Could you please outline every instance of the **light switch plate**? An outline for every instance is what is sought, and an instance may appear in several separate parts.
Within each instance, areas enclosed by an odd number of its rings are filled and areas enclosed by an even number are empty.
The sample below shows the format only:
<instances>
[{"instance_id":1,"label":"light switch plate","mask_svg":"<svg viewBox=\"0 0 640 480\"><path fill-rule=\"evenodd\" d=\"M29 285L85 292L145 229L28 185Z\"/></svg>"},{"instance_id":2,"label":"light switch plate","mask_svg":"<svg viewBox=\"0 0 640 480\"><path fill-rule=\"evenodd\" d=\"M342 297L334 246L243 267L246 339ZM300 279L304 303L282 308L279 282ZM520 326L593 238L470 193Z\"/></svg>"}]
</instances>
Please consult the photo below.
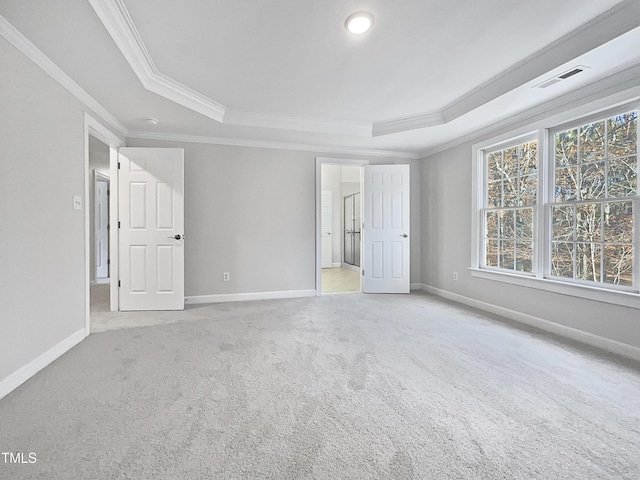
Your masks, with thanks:
<instances>
[{"instance_id":1,"label":"light switch plate","mask_svg":"<svg viewBox=\"0 0 640 480\"><path fill-rule=\"evenodd\" d=\"M73 209L76 210L81 210L82 208L82 200L80 196L73 196Z\"/></svg>"}]
</instances>

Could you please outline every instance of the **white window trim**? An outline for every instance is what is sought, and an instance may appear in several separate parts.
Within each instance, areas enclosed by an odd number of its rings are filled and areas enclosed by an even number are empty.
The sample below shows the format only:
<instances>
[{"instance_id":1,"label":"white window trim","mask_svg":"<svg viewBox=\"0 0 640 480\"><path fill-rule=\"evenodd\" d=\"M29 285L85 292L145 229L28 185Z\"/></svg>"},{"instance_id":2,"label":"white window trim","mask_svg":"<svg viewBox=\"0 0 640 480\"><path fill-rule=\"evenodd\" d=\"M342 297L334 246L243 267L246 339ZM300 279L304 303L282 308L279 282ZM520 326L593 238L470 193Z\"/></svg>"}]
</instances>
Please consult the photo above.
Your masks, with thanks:
<instances>
[{"instance_id":1,"label":"white window trim","mask_svg":"<svg viewBox=\"0 0 640 480\"><path fill-rule=\"evenodd\" d=\"M592 119L605 118L610 112L614 114L623 110L640 110L637 97L627 102L623 102L593 111L585 111L581 109L567 113L564 119L556 116L478 143L472 146L472 190L471 245L471 260L469 271L473 277L505 283L637 309L640 309L640 247L634 251L634 286L632 290L619 289L604 287L600 284L586 285L548 277L547 266L545 261L549 256L550 242L548 241L550 234L549 210L551 206L550 197L552 176L550 172L550 136L553 132L579 124L588 123ZM538 200L534 211L535 221L534 244L542 247L534 248L534 274L524 272L520 273L481 267L483 241L480 237L484 204L484 153L493 148L537 138L539 155L538 182ZM630 198L634 203L634 212L640 212L640 195ZM640 246L640 228L634 230L634 244Z\"/></svg>"}]
</instances>

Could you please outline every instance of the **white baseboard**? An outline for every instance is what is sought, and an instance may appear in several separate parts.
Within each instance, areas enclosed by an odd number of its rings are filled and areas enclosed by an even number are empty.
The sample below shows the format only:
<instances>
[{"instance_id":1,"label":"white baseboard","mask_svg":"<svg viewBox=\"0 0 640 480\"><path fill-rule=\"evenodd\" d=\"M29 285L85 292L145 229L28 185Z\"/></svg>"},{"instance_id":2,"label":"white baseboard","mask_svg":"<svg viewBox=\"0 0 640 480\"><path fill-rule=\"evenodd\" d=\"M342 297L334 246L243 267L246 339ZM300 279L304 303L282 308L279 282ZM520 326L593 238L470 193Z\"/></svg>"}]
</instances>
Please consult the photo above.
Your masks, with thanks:
<instances>
[{"instance_id":1,"label":"white baseboard","mask_svg":"<svg viewBox=\"0 0 640 480\"><path fill-rule=\"evenodd\" d=\"M459 303L485 311L521 323L573 340L625 357L640 361L640 348L563 325L524 313L498 306L423 284L412 284L412 290L416 286L416 290L422 290L428 293Z\"/></svg>"},{"instance_id":2,"label":"white baseboard","mask_svg":"<svg viewBox=\"0 0 640 480\"><path fill-rule=\"evenodd\" d=\"M341 266L341 262L333 262L332 264L332 268L342 267Z\"/></svg>"},{"instance_id":3,"label":"white baseboard","mask_svg":"<svg viewBox=\"0 0 640 480\"><path fill-rule=\"evenodd\" d=\"M25 382L34 375L75 346L86 338L85 331L85 327L79 330L36 358L14 372L0 382L0 399L5 396Z\"/></svg>"},{"instance_id":4,"label":"white baseboard","mask_svg":"<svg viewBox=\"0 0 640 480\"><path fill-rule=\"evenodd\" d=\"M286 291L264 292L229 294L201 295L195 296L189 296L185 297L185 304L204 304L209 303L232 302L258 300L295 298L316 296L316 291L314 290L298 290Z\"/></svg>"}]
</instances>

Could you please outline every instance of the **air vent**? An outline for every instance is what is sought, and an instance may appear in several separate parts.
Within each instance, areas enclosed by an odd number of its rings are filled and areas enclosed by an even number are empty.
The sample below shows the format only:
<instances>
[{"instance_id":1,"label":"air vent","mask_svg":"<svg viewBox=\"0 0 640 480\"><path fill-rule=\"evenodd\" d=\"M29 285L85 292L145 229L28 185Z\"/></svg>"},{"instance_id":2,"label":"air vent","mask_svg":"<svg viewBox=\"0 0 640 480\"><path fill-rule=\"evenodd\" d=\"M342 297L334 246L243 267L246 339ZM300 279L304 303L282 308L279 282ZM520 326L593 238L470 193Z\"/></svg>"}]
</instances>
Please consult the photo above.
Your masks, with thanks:
<instances>
[{"instance_id":1,"label":"air vent","mask_svg":"<svg viewBox=\"0 0 640 480\"><path fill-rule=\"evenodd\" d=\"M575 75L583 71L583 69L581 68L576 68L566 73L559 76L558 78L563 79L563 80Z\"/></svg>"},{"instance_id":2,"label":"air vent","mask_svg":"<svg viewBox=\"0 0 640 480\"><path fill-rule=\"evenodd\" d=\"M545 88L549 87L578 74L589 68L585 66L579 65L561 74L551 78L547 79L540 83L535 85L533 88Z\"/></svg>"}]
</instances>

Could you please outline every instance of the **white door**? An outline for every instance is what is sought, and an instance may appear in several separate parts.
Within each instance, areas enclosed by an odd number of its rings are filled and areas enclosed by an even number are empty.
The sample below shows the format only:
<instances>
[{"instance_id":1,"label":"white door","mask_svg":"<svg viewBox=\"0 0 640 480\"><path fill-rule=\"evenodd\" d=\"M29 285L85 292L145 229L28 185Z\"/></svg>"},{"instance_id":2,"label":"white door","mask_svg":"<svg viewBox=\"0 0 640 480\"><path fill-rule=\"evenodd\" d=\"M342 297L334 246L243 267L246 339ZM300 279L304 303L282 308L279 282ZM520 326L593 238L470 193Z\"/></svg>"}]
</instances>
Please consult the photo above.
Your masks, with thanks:
<instances>
[{"instance_id":1,"label":"white door","mask_svg":"<svg viewBox=\"0 0 640 480\"><path fill-rule=\"evenodd\" d=\"M109 277L109 268L108 264L109 252L109 233L108 229L109 219L109 212L108 207L109 203L108 190L109 186L108 182L101 180L97 180L95 187L95 239L96 243L95 247L96 257L96 278L105 278Z\"/></svg>"},{"instance_id":2,"label":"white door","mask_svg":"<svg viewBox=\"0 0 640 480\"><path fill-rule=\"evenodd\" d=\"M366 293L410 293L409 204L409 165L371 165L365 167L363 213L363 272L362 291Z\"/></svg>"},{"instance_id":3,"label":"white door","mask_svg":"<svg viewBox=\"0 0 640 480\"><path fill-rule=\"evenodd\" d=\"M184 310L184 214L183 191L183 150L176 148L120 148L118 157L119 165L119 190L120 310Z\"/></svg>"},{"instance_id":4,"label":"white door","mask_svg":"<svg viewBox=\"0 0 640 480\"><path fill-rule=\"evenodd\" d=\"M332 191L322 191L321 194L321 268L332 268Z\"/></svg>"}]
</instances>

